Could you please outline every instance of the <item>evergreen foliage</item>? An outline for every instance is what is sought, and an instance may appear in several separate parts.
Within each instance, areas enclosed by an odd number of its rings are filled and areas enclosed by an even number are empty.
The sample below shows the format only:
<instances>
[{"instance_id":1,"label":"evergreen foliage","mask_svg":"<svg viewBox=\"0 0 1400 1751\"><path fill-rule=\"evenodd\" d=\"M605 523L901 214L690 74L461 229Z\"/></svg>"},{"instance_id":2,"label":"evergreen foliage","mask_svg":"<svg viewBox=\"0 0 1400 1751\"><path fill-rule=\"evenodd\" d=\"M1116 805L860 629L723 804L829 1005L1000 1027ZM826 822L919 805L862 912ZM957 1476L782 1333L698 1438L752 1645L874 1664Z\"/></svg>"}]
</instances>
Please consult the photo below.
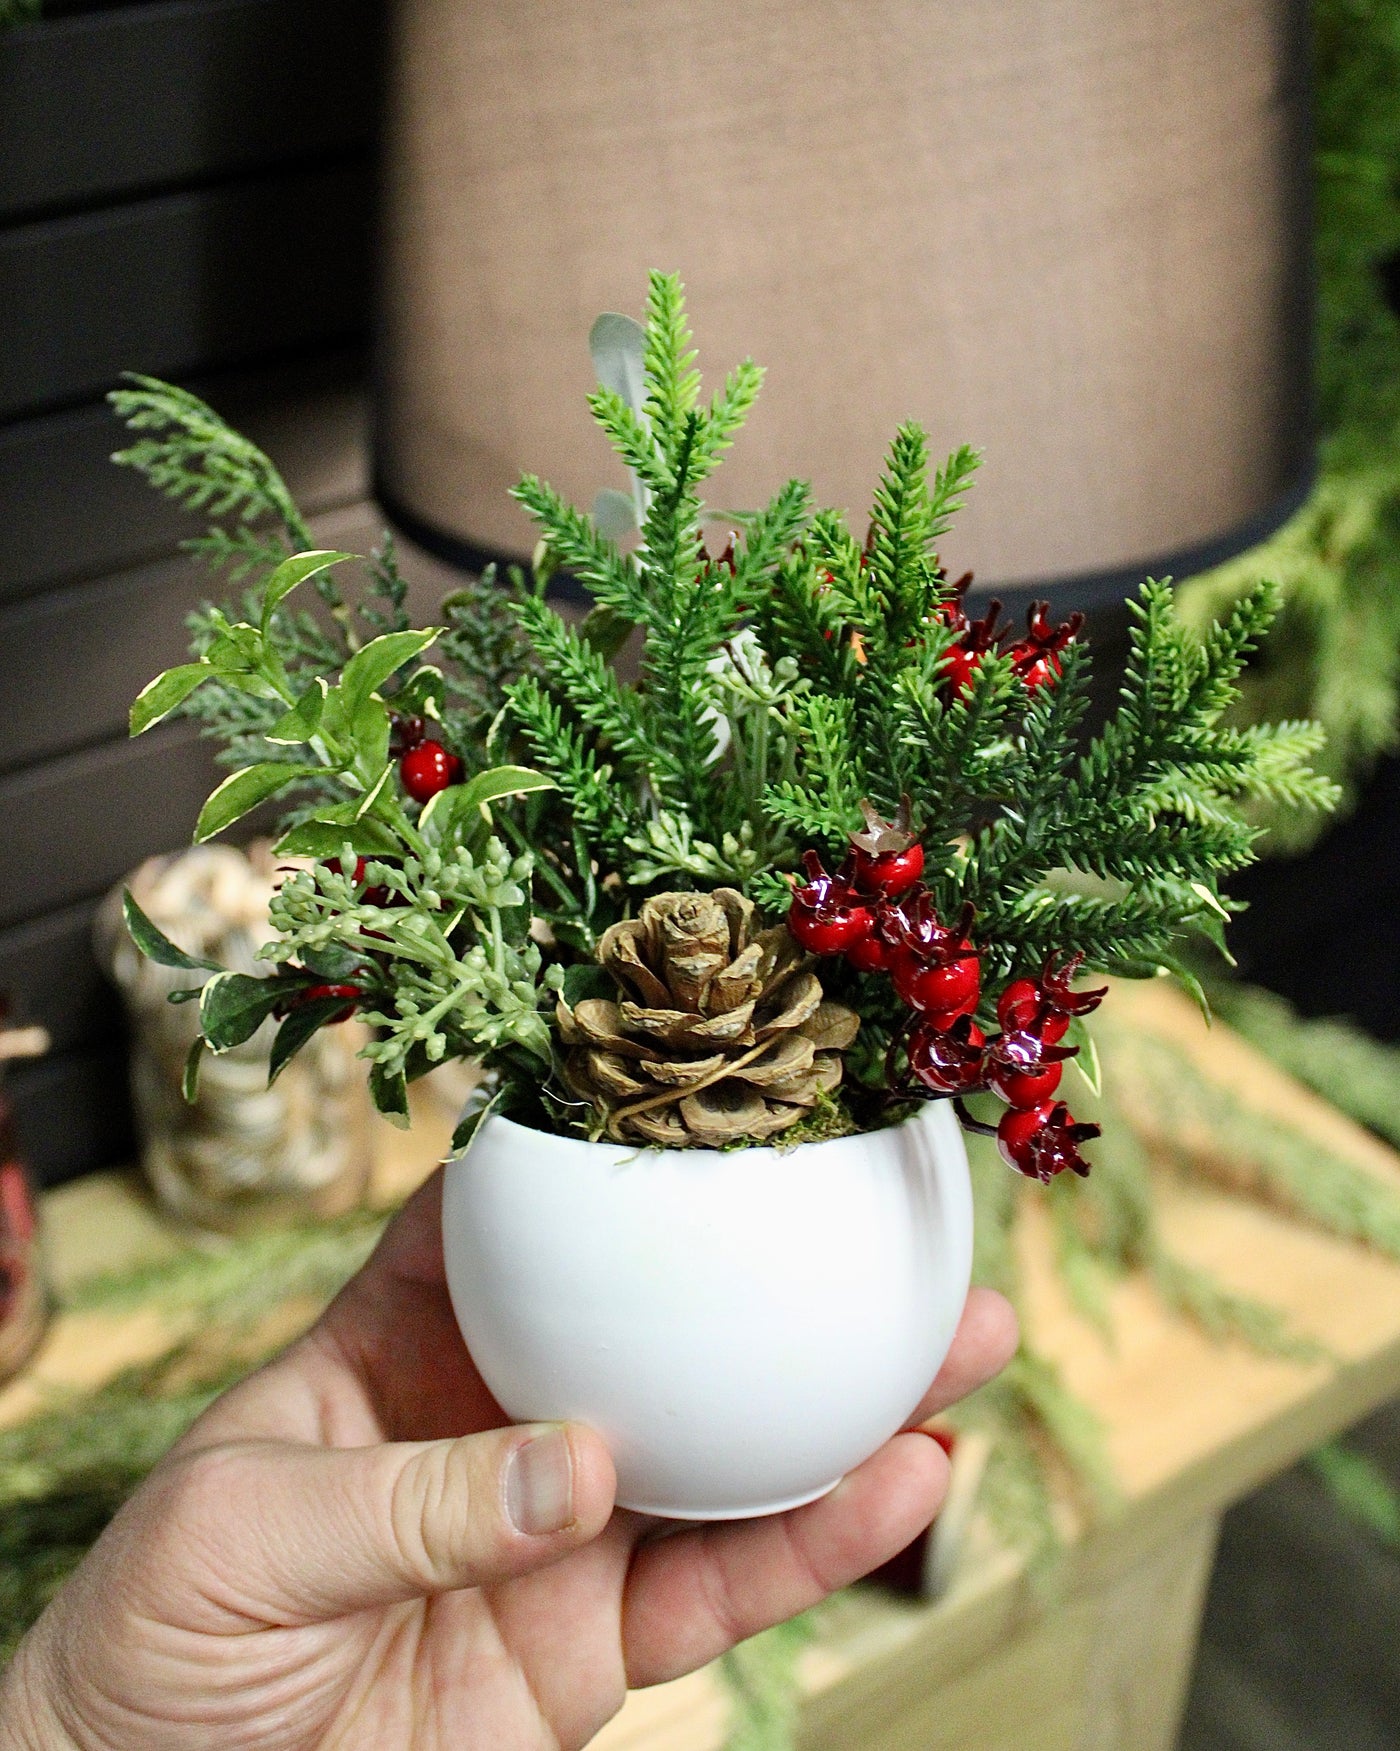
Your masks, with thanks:
<instances>
[{"instance_id":1,"label":"evergreen foliage","mask_svg":"<svg viewBox=\"0 0 1400 1751\"><path fill-rule=\"evenodd\" d=\"M1400 1552L1400 1490L1371 1458L1345 1442L1335 1441L1325 1444L1309 1456L1308 1464L1326 1484L1338 1506L1346 1516L1386 1547Z\"/></svg>"},{"instance_id":2,"label":"evergreen foliage","mask_svg":"<svg viewBox=\"0 0 1400 1751\"><path fill-rule=\"evenodd\" d=\"M1400 1047L1376 1041L1353 1022L1341 1017L1312 1020L1301 1018L1284 999L1258 987L1226 981L1213 981L1209 988L1211 1005L1221 1017L1288 1073L1391 1144L1400 1148Z\"/></svg>"},{"instance_id":3,"label":"evergreen foliage","mask_svg":"<svg viewBox=\"0 0 1400 1751\"><path fill-rule=\"evenodd\" d=\"M196 837L210 837L274 795L292 799L282 851L317 863L284 883L274 911L279 968L261 990L214 979L201 1000L208 1044L225 1051L275 1009L285 1015L273 1067L339 1014L346 989L374 1026L372 1091L384 1111L402 1113L405 1083L445 1055L483 1052L546 1127L570 1121L547 1009L603 930L657 889L736 887L778 914L804 848L840 861L864 801L892 816L907 795L931 893L943 918L971 906L987 1006L1008 978L1070 953L1118 974L1188 973L1179 953L1184 932L1221 942L1221 878L1250 860L1253 834L1238 806L1258 797L1326 808L1333 788L1307 769L1319 737L1306 723L1236 729L1223 722L1242 667L1270 622L1275 592L1258 585L1200 637L1181 627L1165 583L1143 587L1120 709L1094 741L1082 740L1089 654L1071 639L1033 685L1015 648L980 650L962 685L950 681L950 654L966 624L935 548L972 482L977 456L964 447L931 473L924 432L909 423L894 435L863 541L792 480L743 524L719 558L706 548L704 487L755 400L762 373L746 360L704 401L678 279L652 274L645 326L606 316L591 337L601 383L590 404L631 482L599 523L530 475L515 492L540 529L534 578L490 576L448 598L442 626L414 632L392 544L387 538L347 597L354 556L318 553L273 464L189 393L140 377L112 398L139 438L117 458L213 524L189 545L248 586L238 603L195 616L193 661L155 680L133 707L133 733L180 709L201 715L234 770L203 810ZM851 1070L883 1089L882 1051L897 1020L886 981L836 966L828 975L866 1023ZM407 722L431 724L467 779L422 805L404 793L394 739ZM548 603L543 586L560 566L586 584L596 606L578 625ZM635 679L624 679L610 659L630 637L639 650ZM310 581L315 611L294 608L292 592Z\"/></svg>"},{"instance_id":4,"label":"evergreen foliage","mask_svg":"<svg viewBox=\"0 0 1400 1751\"><path fill-rule=\"evenodd\" d=\"M869 538L862 546L834 512L809 513L805 490L796 482L750 519L730 564L714 561L702 545L699 488L757 380L745 366L703 411L677 282L653 275L642 381L636 406L612 390L592 398L600 424L647 494L640 546L628 554L533 476L517 489L552 559L576 572L610 614L643 630L640 678L622 684L594 648L536 597L519 610L544 672L507 691L536 761L570 802L590 855L634 885L730 882L773 907L785 903L778 876L805 845L840 859L863 797L891 815L907 793L941 915L972 903L995 975L1037 966L1052 952L1082 952L1091 965L1134 975L1179 965L1174 944L1184 929L1219 939L1221 877L1250 860L1252 833L1235 806L1255 796L1325 809L1334 792L1306 768L1320 738L1304 723L1236 730L1221 724L1242 666L1272 619L1274 591L1257 586L1201 639L1177 623L1166 584L1148 583L1137 605L1132 659L1118 715L1087 750L1078 735L1088 685L1088 652L1071 644L1055 685L1027 690L1008 656L987 655L964 693L951 693L945 678L953 599L935 549L971 482L977 457L963 448L930 478L925 435L911 424L896 433L876 494Z\"/></svg>"},{"instance_id":5,"label":"evergreen foliage","mask_svg":"<svg viewBox=\"0 0 1400 1751\"><path fill-rule=\"evenodd\" d=\"M1318 485L1302 510L1267 543L1188 584L1181 592L1182 613L1195 625L1217 614L1261 573L1276 578L1282 590L1281 622L1267 652L1245 678L1241 722L1306 717L1319 721L1328 736L1321 771L1343 784L1348 804L1376 756L1398 745L1400 678L1400 104L1400 4L1395 0L1314 0L1316 373L1322 439ZM1303 848L1320 829L1317 815L1268 808L1269 847L1284 852Z\"/></svg>"}]
</instances>

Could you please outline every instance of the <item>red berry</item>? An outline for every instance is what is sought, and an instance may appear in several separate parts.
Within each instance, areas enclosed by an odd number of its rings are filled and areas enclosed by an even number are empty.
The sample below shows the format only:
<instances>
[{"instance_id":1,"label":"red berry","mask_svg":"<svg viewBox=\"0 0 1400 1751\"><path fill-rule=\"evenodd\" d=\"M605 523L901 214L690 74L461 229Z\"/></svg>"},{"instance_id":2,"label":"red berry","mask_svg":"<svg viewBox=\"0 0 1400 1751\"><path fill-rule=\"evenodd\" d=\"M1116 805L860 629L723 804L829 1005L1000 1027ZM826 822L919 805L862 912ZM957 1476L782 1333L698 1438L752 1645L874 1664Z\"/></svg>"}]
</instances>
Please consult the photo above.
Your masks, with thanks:
<instances>
[{"instance_id":1,"label":"red berry","mask_svg":"<svg viewBox=\"0 0 1400 1751\"><path fill-rule=\"evenodd\" d=\"M822 956L846 953L871 933L874 920L868 908L858 905L832 907L820 913L810 910L795 899L788 915L788 928L795 940L811 953Z\"/></svg>"},{"instance_id":2,"label":"red berry","mask_svg":"<svg viewBox=\"0 0 1400 1751\"><path fill-rule=\"evenodd\" d=\"M871 934L875 922L874 915L854 891L851 882L849 859L835 875L827 873L817 853L808 849L801 858L809 881L795 889L787 921L790 933L802 947L817 955L843 954Z\"/></svg>"},{"instance_id":3,"label":"red berry","mask_svg":"<svg viewBox=\"0 0 1400 1751\"><path fill-rule=\"evenodd\" d=\"M1032 1029L1040 1008L1041 996L1036 982L1028 978L1018 978L1007 985L998 999L997 1006L998 1019L1003 1029L1009 1032L1020 1032Z\"/></svg>"},{"instance_id":4,"label":"red berry","mask_svg":"<svg viewBox=\"0 0 1400 1751\"><path fill-rule=\"evenodd\" d=\"M297 999L297 1007L321 1000L341 998L350 1000L341 1010L329 1019L333 1025L350 1019L362 994L360 988L351 984L326 983L312 985L304 990Z\"/></svg>"},{"instance_id":5,"label":"red berry","mask_svg":"<svg viewBox=\"0 0 1400 1751\"><path fill-rule=\"evenodd\" d=\"M854 874L857 887L864 893L885 898L895 898L903 894L918 881L923 871L925 860L924 848L916 842L901 850L890 851L872 856L858 849L854 855Z\"/></svg>"},{"instance_id":6,"label":"red berry","mask_svg":"<svg viewBox=\"0 0 1400 1751\"><path fill-rule=\"evenodd\" d=\"M892 969L894 987L900 998L911 1007L925 1014L937 1015L963 1011L976 1004L980 993L980 964L976 954L968 953L945 964L926 964L914 950L904 949L896 956Z\"/></svg>"},{"instance_id":7,"label":"red berry","mask_svg":"<svg viewBox=\"0 0 1400 1751\"><path fill-rule=\"evenodd\" d=\"M1060 658L1052 653L1038 656L1017 670L1019 677L1028 690L1033 691L1040 687L1058 680L1062 667Z\"/></svg>"},{"instance_id":8,"label":"red berry","mask_svg":"<svg viewBox=\"0 0 1400 1751\"><path fill-rule=\"evenodd\" d=\"M1090 1123L1075 1123L1064 1102L1046 1101L1030 1109L1012 1108L1004 1115L998 1127L998 1147L1007 1163L1027 1176L1047 1183L1057 1174L1068 1169L1083 1177L1088 1175L1089 1167L1079 1152L1079 1145L1100 1135L1100 1127Z\"/></svg>"},{"instance_id":9,"label":"red berry","mask_svg":"<svg viewBox=\"0 0 1400 1751\"><path fill-rule=\"evenodd\" d=\"M955 699L971 689L973 677L985 653L980 651L972 651L960 646L953 646L947 652L944 661L944 678L950 697Z\"/></svg>"},{"instance_id":10,"label":"red berry","mask_svg":"<svg viewBox=\"0 0 1400 1751\"><path fill-rule=\"evenodd\" d=\"M961 1018L955 1026L945 1029L928 1019L921 1021L910 1035L907 1050L910 1071L934 1093L948 1094L968 1093L985 1086L985 1036L970 1018Z\"/></svg>"},{"instance_id":11,"label":"red berry","mask_svg":"<svg viewBox=\"0 0 1400 1751\"><path fill-rule=\"evenodd\" d=\"M1048 620L1048 602L1039 601L1032 604L1028 613L1026 637L1013 645L1009 651L1015 673L1029 691L1058 680L1061 671L1061 652L1076 636L1083 623L1083 615L1077 613L1059 627L1053 627Z\"/></svg>"},{"instance_id":12,"label":"red berry","mask_svg":"<svg viewBox=\"0 0 1400 1751\"><path fill-rule=\"evenodd\" d=\"M873 930L870 934L855 942L846 952L847 963L859 971L870 973L888 971L894 955L897 951Z\"/></svg>"},{"instance_id":13,"label":"red berry","mask_svg":"<svg viewBox=\"0 0 1400 1751\"><path fill-rule=\"evenodd\" d=\"M400 760L400 773L404 788L415 801L425 804L434 796L451 785L462 781L463 767L461 760L434 740L426 740L409 749Z\"/></svg>"},{"instance_id":14,"label":"red berry","mask_svg":"<svg viewBox=\"0 0 1400 1751\"><path fill-rule=\"evenodd\" d=\"M892 900L908 892L918 880L924 868L924 853L912 830L910 797L902 796L895 818L886 822L866 799L860 806L865 823L863 829L849 835L852 849L848 863L851 883L864 894Z\"/></svg>"},{"instance_id":15,"label":"red berry","mask_svg":"<svg viewBox=\"0 0 1400 1751\"><path fill-rule=\"evenodd\" d=\"M1032 1068L1019 1069L1005 1064L994 1064L988 1078L990 1088L1011 1107L1023 1109L1033 1108L1048 1100L1058 1087L1063 1071L1062 1063L1055 1061Z\"/></svg>"},{"instance_id":16,"label":"red berry","mask_svg":"<svg viewBox=\"0 0 1400 1751\"><path fill-rule=\"evenodd\" d=\"M416 715L402 716L396 714L391 717L391 729L390 750L393 755L400 756L421 744L425 740L427 726L424 718Z\"/></svg>"},{"instance_id":17,"label":"red berry","mask_svg":"<svg viewBox=\"0 0 1400 1751\"><path fill-rule=\"evenodd\" d=\"M1013 1108L1001 1117L997 1130L998 1149L1006 1163L1024 1173L1032 1173L1032 1145L1037 1133L1047 1125L1054 1109L1049 1100L1031 1108Z\"/></svg>"}]
</instances>

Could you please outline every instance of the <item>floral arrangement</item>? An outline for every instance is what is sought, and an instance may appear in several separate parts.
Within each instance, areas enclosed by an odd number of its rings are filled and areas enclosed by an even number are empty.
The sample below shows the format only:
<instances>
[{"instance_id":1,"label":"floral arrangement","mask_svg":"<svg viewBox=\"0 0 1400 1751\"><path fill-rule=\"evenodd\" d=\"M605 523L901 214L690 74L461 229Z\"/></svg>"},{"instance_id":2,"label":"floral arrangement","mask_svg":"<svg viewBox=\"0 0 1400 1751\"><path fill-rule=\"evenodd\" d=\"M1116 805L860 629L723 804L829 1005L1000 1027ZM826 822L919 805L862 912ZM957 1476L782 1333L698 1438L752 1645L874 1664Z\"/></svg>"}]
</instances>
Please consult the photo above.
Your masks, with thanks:
<instances>
[{"instance_id":1,"label":"floral arrangement","mask_svg":"<svg viewBox=\"0 0 1400 1751\"><path fill-rule=\"evenodd\" d=\"M1166 584L1143 585L1117 712L1086 738L1089 656L1077 617L1056 627L1038 602L1018 634L992 602L977 619L937 553L978 460L964 447L931 474L923 431L897 431L862 532L791 480L760 511L710 513L700 494L754 403L763 373L746 360L703 402L678 280L652 275L645 325L612 315L595 324L593 413L629 474L584 514L532 475L514 491L541 531L531 573L489 574L445 600L439 626L412 628L391 543L371 557L353 602L340 585L355 556L316 550L272 464L193 396L146 378L113 397L139 439L118 457L215 523L193 546L248 580L241 602L194 616L192 661L156 677L132 706L133 735L182 710L200 716L232 770L201 810L194 837L208 840L274 797L289 801L277 853L294 860L274 899L264 978L187 958L127 900L131 934L153 959L213 975L174 1000L198 1000L202 1027L185 1078L192 1086L202 1052L232 1050L274 1015L273 1076L319 1030L357 1012L370 1026L370 1088L381 1111L405 1119L408 1082L449 1057L481 1058L493 1106L537 1128L675 1148L805 1140L883 1126L921 1100L947 1099L1030 1177L1088 1171L1080 1149L1097 1128L1076 1123L1059 1087L1068 1060L1094 1075L1083 1018L1105 994L1075 986L1082 974L1174 975L1199 992L1183 953L1193 937L1224 951L1222 877L1250 861L1253 833L1239 807L1260 797L1325 808L1334 790L1307 767L1321 735L1304 722L1236 728L1223 721L1242 668L1273 616L1274 591L1260 584L1201 637L1178 624ZM590 611L570 619L545 595L559 571L586 590ZM309 585L320 611L293 605Z\"/></svg>"}]
</instances>

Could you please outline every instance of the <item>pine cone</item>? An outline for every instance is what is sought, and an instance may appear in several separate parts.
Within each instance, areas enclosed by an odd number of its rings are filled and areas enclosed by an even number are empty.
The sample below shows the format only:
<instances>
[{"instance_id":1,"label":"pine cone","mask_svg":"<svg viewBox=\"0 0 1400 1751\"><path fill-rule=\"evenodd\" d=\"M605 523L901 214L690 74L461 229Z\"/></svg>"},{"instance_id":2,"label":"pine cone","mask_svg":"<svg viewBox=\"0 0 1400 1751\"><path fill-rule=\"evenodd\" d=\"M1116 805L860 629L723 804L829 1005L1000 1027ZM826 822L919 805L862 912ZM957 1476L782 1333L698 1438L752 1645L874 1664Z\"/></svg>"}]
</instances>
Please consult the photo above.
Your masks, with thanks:
<instances>
[{"instance_id":1,"label":"pine cone","mask_svg":"<svg viewBox=\"0 0 1400 1751\"><path fill-rule=\"evenodd\" d=\"M622 1000L585 998L572 1009L561 997L557 1011L569 1087L593 1103L611 1139L670 1147L715 1146L769 1137L791 1126L842 1078L842 1052L855 1038L860 1019L845 1006L826 1000L803 952L784 926L753 932L754 905L735 890L722 887L711 894L671 893L646 900L638 918L613 925L599 942L598 959L622 990Z\"/></svg>"}]
</instances>

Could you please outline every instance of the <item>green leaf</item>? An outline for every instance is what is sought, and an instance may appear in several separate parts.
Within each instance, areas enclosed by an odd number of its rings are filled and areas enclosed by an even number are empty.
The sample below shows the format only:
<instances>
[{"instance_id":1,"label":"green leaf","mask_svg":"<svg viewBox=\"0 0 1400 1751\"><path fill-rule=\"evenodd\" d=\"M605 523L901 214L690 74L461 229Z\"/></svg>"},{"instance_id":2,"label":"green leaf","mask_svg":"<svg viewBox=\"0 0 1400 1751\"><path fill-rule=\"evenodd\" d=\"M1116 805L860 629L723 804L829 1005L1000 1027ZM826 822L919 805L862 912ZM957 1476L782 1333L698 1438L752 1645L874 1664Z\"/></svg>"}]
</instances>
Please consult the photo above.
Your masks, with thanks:
<instances>
[{"instance_id":1,"label":"green leaf","mask_svg":"<svg viewBox=\"0 0 1400 1751\"><path fill-rule=\"evenodd\" d=\"M476 824L482 809L491 802L507 796L525 795L558 788L553 779L530 768L508 765L481 772L464 784L451 786L435 795L426 806L420 819L420 827L436 833L440 840L467 832Z\"/></svg>"},{"instance_id":2,"label":"green leaf","mask_svg":"<svg viewBox=\"0 0 1400 1751\"><path fill-rule=\"evenodd\" d=\"M468 1098L467 1105L453 1133L450 1146L452 1155L459 1160L465 1157L485 1121L493 1114L503 1109L513 1091L508 1084L501 1084L488 1099L476 1100L475 1093Z\"/></svg>"},{"instance_id":3,"label":"green leaf","mask_svg":"<svg viewBox=\"0 0 1400 1751\"><path fill-rule=\"evenodd\" d=\"M644 363L647 336L645 328L633 318L621 313L605 312L594 321L589 336L589 349L596 376L601 385L617 394L637 413L644 413L647 394Z\"/></svg>"},{"instance_id":4,"label":"green leaf","mask_svg":"<svg viewBox=\"0 0 1400 1751\"><path fill-rule=\"evenodd\" d=\"M147 916L135 900L128 888L123 893L123 909L126 926L135 945L147 958L160 965L185 970L219 972L218 962L206 959L192 957L177 947Z\"/></svg>"},{"instance_id":5,"label":"green leaf","mask_svg":"<svg viewBox=\"0 0 1400 1751\"><path fill-rule=\"evenodd\" d=\"M620 540L636 531L638 523L636 506L632 495L608 488L598 490L595 497L592 515L595 527L601 537L611 540Z\"/></svg>"},{"instance_id":6,"label":"green leaf","mask_svg":"<svg viewBox=\"0 0 1400 1751\"><path fill-rule=\"evenodd\" d=\"M365 645L346 663L337 692L342 700L347 720L353 725L360 705L401 667L434 642L443 628L430 628L385 634Z\"/></svg>"},{"instance_id":7,"label":"green leaf","mask_svg":"<svg viewBox=\"0 0 1400 1751\"><path fill-rule=\"evenodd\" d=\"M198 1090L199 1073L206 1044L203 1034L196 1036L187 1055L183 1069L181 1085L183 1098L187 1104L193 1104L196 1099Z\"/></svg>"},{"instance_id":8,"label":"green leaf","mask_svg":"<svg viewBox=\"0 0 1400 1751\"><path fill-rule=\"evenodd\" d=\"M316 733L320 723L327 695L327 682L318 676L313 686L265 733L265 740L281 745L296 745L308 743Z\"/></svg>"},{"instance_id":9,"label":"green leaf","mask_svg":"<svg viewBox=\"0 0 1400 1751\"><path fill-rule=\"evenodd\" d=\"M194 834L194 843L203 843L291 784L319 770L319 768L275 762L257 764L232 773L209 797L199 815Z\"/></svg>"},{"instance_id":10,"label":"green leaf","mask_svg":"<svg viewBox=\"0 0 1400 1751\"><path fill-rule=\"evenodd\" d=\"M376 1109L391 1123L401 1129L407 1129L409 1121L406 1079L402 1071L388 1071L382 1064L374 1063L371 1067L368 1083L370 1094Z\"/></svg>"},{"instance_id":11,"label":"green leaf","mask_svg":"<svg viewBox=\"0 0 1400 1751\"><path fill-rule=\"evenodd\" d=\"M204 660L222 674L234 674L255 669L262 658L264 641L258 630L245 622L230 623L220 611L214 609L208 617L217 634L204 652Z\"/></svg>"},{"instance_id":12,"label":"green leaf","mask_svg":"<svg viewBox=\"0 0 1400 1751\"><path fill-rule=\"evenodd\" d=\"M1208 1025L1213 1019L1208 996L1198 976L1175 955L1160 953L1157 957L1157 975L1161 977L1172 977L1178 982L1188 996L1193 999Z\"/></svg>"},{"instance_id":13,"label":"green leaf","mask_svg":"<svg viewBox=\"0 0 1400 1751\"><path fill-rule=\"evenodd\" d=\"M565 1000L572 1009L587 998L616 998L616 985L604 968L593 962L579 962L564 969L562 991Z\"/></svg>"},{"instance_id":14,"label":"green leaf","mask_svg":"<svg viewBox=\"0 0 1400 1751\"><path fill-rule=\"evenodd\" d=\"M445 683L442 670L430 664L423 664L413 671L393 697L393 709L401 715L437 716L444 695Z\"/></svg>"},{"instance_id":15,"label":"green leaf","mask_svg":"<svg viewBox=\"0 0 1400 1751\"><path fill-rule=\"evenodd\" d=\"M347 845L357 857L401 857L405 850L391 830L372 818L344 824L322 818L316 818L296 825L279 840L274 849L277 856L308 857L325 862L340 857Z\"/></svg>"},{"instance_id":16,"label":"green leaf","mask_svg":"<svg viewBox=\"0 0 1400 1751\"><path fill-rule=\"evenodd\" d=\"M1078 1054L1070 1061L1096 1098L1102 1097L1102 1068L1096 1041L1081 1017L1073 1017L1066 1032L1065 1043L1078 1047Z\"/></svg>"},{"instance_id":17,"label":"green leaf","mask_svg":"<svg viewBox=\"0 0 1400 1751\"><path fill-rule=\"evenodd\" d=\"M221 1053L247 1042L277 1006L310 981L300 977L256 977L224 970L205 983L200 1003L200 1023L211 1050Z\"/></svg>"},{"instance_id":18,"label":"green leaf","mask_svg":"<svg viewBox=\"0 0 1400 1751\"><path fill-rule=\"evenodd\" d=\"M348 553L326 550L317 550L293 555L281 563L270 576L264 588L260 623L262 635L266 637L272 615L280 603L297 587L309 578L345 560L356 557Z\"/></svg>"},{"instance_id":19,"label":"green leaf","mask_svg":"<svg viewBox=\"0 0 1400 1751\"><path fill-rule=\"evenodd\" d=\"M396 769L396 761L387 761L375 781L355 803L353 819L359 821L367 817L390 782Z\"/></svg>"},{"instance_id":20,"label":"green leaf","mask_svg":"<svg viewBox=\"0 0 1400 1751\"><path fill-rule=\"evenodd\" d=\"M269 1060L269 1086L275 1082L290 1061L321 1028L337 1020L346 1008L346 999L339 997L328 997L299 1003L281 1024L274 1039Z\"/></svg>"},{"instance_id":21,"label":"green leaf","mask_svg":"<svg viewBox=\"0 0 1400 1751\"><path fill-rule=\"evenodd\" d=\"M216 672L204 661L171 668L156 677L138 694L129 711L129 733L132 738L140 735L175 711L196 688Z\"/></svg>"},{"instance_id":22,"label":"green leaf","mask_svg":"<svg viewBox=\"0 0 1400 1751\"><path fill-rule=\"evenodd\" d=\"M382 773L387 761L390 737L390 721L388 709L380 699L370 694L356 705L350 728L356 755L356 767L360 773Z\"/></svg>"}]
</instances>

